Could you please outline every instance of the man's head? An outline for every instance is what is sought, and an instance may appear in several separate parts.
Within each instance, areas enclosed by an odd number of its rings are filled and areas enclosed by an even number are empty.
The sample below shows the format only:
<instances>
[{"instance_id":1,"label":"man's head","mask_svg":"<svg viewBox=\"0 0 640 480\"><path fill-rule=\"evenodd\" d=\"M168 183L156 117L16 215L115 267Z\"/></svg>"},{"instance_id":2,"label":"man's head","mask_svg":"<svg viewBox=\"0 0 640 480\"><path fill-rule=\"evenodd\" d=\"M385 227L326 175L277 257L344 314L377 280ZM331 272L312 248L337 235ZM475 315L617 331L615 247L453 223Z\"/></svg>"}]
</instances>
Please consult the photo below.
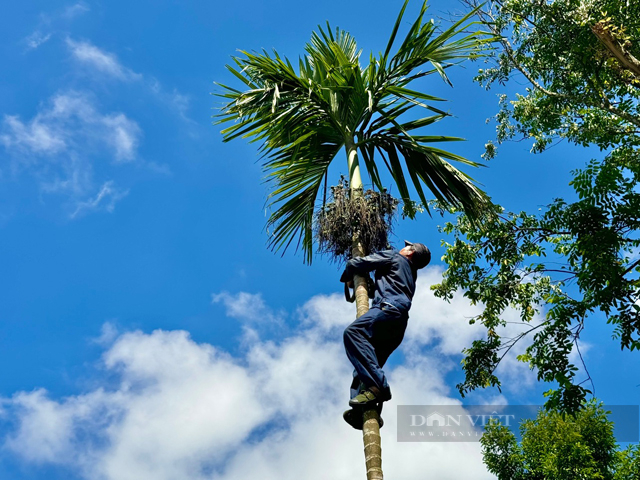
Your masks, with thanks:
<instances>
[{"instance_id":1,"label":"man's head","mask_svg":"<svg viewBox=\"0 0 640 480\"><path fill-rule=\"evenodd\" d=\"M431 254L428 248L424 244L420 243L414 243L405 241L405 246L399 253L409 259L416 269L420 269L426 266L430 263L431 258Z\"/></svg>"}]
</instances>

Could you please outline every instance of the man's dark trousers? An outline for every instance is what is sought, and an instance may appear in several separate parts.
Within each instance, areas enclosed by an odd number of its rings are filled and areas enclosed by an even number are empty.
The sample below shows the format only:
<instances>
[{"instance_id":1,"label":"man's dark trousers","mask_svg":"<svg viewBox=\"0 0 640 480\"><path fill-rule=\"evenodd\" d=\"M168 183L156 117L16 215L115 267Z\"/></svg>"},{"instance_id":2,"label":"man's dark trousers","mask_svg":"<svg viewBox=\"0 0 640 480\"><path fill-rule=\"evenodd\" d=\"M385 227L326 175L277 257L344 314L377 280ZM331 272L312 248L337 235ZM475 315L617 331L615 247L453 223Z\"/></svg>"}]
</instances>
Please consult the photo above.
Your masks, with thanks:
<instances>
[{"instance_id":1,"label":"man's dark trousers","mask_svg":"<svg viewBox=\"0 0 640 480\"><path fill-rule=\"evenodd\" d=\"M351 389L351 399L359 393L359 387L360 381L367 388L375 386L384 394L390 394L388 383L382 368L393 351L401 344L407 324L408 314L392 305L383 302L373 307L344 330L344 341L346 353L355 369L353 383Z\"/></svg>"}]
</instances>

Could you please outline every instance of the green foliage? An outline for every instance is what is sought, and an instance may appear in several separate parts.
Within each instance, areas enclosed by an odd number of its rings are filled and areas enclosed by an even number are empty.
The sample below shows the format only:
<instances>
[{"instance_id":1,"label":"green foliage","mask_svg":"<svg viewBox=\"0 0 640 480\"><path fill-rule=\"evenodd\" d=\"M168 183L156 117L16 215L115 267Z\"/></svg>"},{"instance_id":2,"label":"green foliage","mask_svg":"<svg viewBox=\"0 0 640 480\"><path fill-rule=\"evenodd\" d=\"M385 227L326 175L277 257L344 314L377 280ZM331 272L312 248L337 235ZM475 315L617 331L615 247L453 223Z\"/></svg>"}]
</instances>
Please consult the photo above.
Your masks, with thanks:
<instances>
[{"instance_id":1,"label":"green foliage","mask_svg":"<svg viewBox=\"0 0 640 480\"><path fill-rule=\"evenodd\" d=\"M629 445L626 449L616 452L616 457L617 468L614 476L614 480L637 480L640 475L640 445L636 444L634 445Z\"/></svg>"},{"instance_id":2,"label":"green foliage","mask_svg":"<svg viewBox=\"0 0 640 480\"><path fill-rule=\"evenodd\" d=\"M596 145L606 152L603 160L591 160L584 168L574 171L571 184L579 199L571 203L557 198L539 213L507 212L497 206L479 221L462 216L454 223L446 224L442 231L453 235L444 258L448 267L442 284L435 287L436 294L447 299L460 287L474 304L484 304L484 311L474 320L486 326L486 338L475 342L464 352L465 381L458 386L463 395L476 388L501 385L494 371L507 350L527 335L533 340L520 359L536 371L539 380L558 384L558 389L547 393L547 406L567 411L578 410L589 391L575 376L577 369L569 357L590 317L605 314L622 349L640 349L640 322L638 305L640 228L640 114L640 64L637 60L640 46L640 3L620 0L555 0L547 2L508 0L488 4L478 15L495 34L503 36L501 45L487 61L491 67L481 70L477 80L488 88L505 82L515 75L523 75L530 85L525 94L512 99L501 94L497 133L497 143L520 136L534 140L532 152L539 152L555 141L563 138L579 146ZM507 306L518 310L526 330L515 338L503 338L499 333L505 324L501 317ZM496 155L496 145L489 141L485 157ZM544 322L531 324L536 312L545 312Z\"/></svg>"},{"instance_id":3,"label":"green foliage","mask_svg":"<svg viewBox=\"0 0 640 480\"><path fill-rule=\"evenodd\" d=\"M373 184L383 191L378 168L380 163L388 169L400 193L407 214L411 217L416 213L406 177L406 171L423 206L428 202L424 187L440 202L463 209L473 217L488 200L468 176L451 165L451 161L473 166L478 164L436 147L434 143L462 140L456 137L423 135L419 130L447 117L447 113L429 104L442 99L409 88L414 81L435 73L450 84L446 69L464 60L478 58L490 37L482 31L469 32L475 25L467 16L440 32L436 24L425 19L427 7L425 2L399 47L392 53L408 0L401 10L385 50L376 56L372 54L364 68L360 64L360 52L354 39L346 31L319 28L306 46L306 55L299 59L297 72L289 60L277 54L243 52L228 69L243 85L244 91L223 85L224 93L220 94L227 102L215 124L235 122L222 131L225 142L240 137L261 143L266 178L271 187L267 205L273 209L266 226L271 235L269 243L274 250L285 249L297 239L305 254L305 260L310 263L312 258L314 209L320 187L329 166L341 148L357 150ZM427 109L428 116L421 118L411 115L416 108Z\"/></svg>"},{"instance_id":4,"label":"green foliage","mask_svg":"<svg viewBox=\"0 0 640 480\"><path fill-rule=\"evenodd\" d=\"M582 146L593 145L606 149L618 146L637 147L639 143L640 115L638 103L640 96L640 63L633 67L640 57L640 3L623 0L555 0L547 2L537 2L518 0L505 0L488 4L480 15L495 34L502 37L502 47L488 60L489 66L480 70L477 80L488 89L496 84L503 84L513 76L524 76L530 85L524 94L510 100L505 96L501 97L497 133L498 143L516 137L534 139L532 152L541 152L556 140L565 139ZM610 38L612 51L603 39ZM488 157L496 153L487 150ZM600 38L595 32L602 32Z\"/></svg>"},{"instance_id":5,"label":"green foliage","mask_svg":"<svg viewBox=\"0 0 640 480\"><path fill-rule=\"evenodd\" d=\"M496 475L499 480L534 480L543 479L566 480L618 480L637 479L640 474L640 451L637 445L633 445L624 450L618 450L613 433L613 425L602 405L589 401L575 416L563 414L557 411L540 411L536 419L524 421L520 426L521 442L517 442L515 435L506 427L496 423L488 425L481 441L484 462L490 472Z\"/></svg>"},{"instance_id":6,"label":"green foliage","mask_svg":"<svg viewBox=\"0 0 640 480\"><path fill-rule=\"evenodd\" d=\"M549 405L571 411L578 408L588 391L584 386L575 384L576 367L569 358L587 319L597 313L605 314L621 347L633 350L640 348L640 325L637 306L640 264L637 254L640 243L637 233L640 223L640 193L636 190L640 177L640 163L622 169L614 162L615 156L602 163L592 162L585 169L575 172L573 186L580 200L569 204L560 199L554 201L542 215L508 213L497 207L482 219L472 222L462 214L455 223L446 223L442 231L453 236L452 243L443 242L447 249L444 259L447 265L442 283L433 287L437 296L447 299L460 287L473 304L483 304L485 309L472 321L482 323L487 329L487 339L476 341L466 350L463 365L467 379L458 386L462 394L479 387L501 385L494 372L504 353L526 334L533 334L532 343L520 359L536 370L540 380L559 383L560 388L548 398ZM505 324L502 314L507 307L518 309L523 324L531 326L520 337L504 339L497 333ZM543 323L531 324L535 314L541 312L541 305L547 310Z\"/></svg>"}]
</instances>

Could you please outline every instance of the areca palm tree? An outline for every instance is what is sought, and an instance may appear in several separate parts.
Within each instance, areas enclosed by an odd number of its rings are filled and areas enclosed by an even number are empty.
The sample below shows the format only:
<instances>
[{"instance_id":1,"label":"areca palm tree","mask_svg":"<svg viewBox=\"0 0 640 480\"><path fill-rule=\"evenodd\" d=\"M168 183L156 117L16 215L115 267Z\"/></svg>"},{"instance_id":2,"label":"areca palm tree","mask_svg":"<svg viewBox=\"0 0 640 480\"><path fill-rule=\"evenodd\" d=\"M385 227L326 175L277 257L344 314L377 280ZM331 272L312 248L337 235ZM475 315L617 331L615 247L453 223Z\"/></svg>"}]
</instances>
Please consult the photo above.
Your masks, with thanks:
<instances>
[{"instance_id":1,"label":"areca palm tree","mask_svg":"<svg viewBox=\"0 0 640 480\"><path fill-rule=\"evenodd\" d=\"M329 166L344 147L351 188L356 190L362 187L361 161L373 184L382 190L379 168L388 168L409 216L413 215L410 189L408 184L412 183L420 202L426 206L428 199L424 187L441 203L463 209L473 217L488 199L470 177L453 166L452 162L476 167L477 163L436 147L437 143L463 140L454 136L424 135L419 130L446 117L447 113L430 104L442 99L409 88L411 82L435 73L450 84L446 71L452 65L479 55L481 47L490 39L482 32L464 33L476 22L468 22L473 12L439 33L434 21L425 21L426 1L394 55L392 51L408 0L401 9L385 51L376 56L372 54L366 67L360 64L361 53L353 37L345 31L319 28L306 46L306 55L299 59L297 72L288 59L278 54L243 52L243 56L233 58L235 65L226 66L248 89L241 90L223 85L224 92L219 95L227 100L215 123L236 122L221 131L225 142L241 137L262 143L263 166L272 189L267 200L272 211L268 220L269 244L274 250L285 249L294 241L302 248L306 262L311 263L313 250L313 214L317 197ZM425 109L428 115L418 119L411 113L415 109Z\"/></svg>"},{"instance_id":2,"label":"areca palm tree","mask_svg":"<svg viewBox=\"0 0 640 480\"><path fill-rule=\"evenodd\" d=\"M261 143L264 170L271 188L268 199L272 212L267 223L271 248L286 250L295 240L302 249L306 263L311 263L313 250L313 223L316 201L328 168L344 147L352 196L362 191L361 165L375 186L383 190L380 168L388 170L399 192L407 215L415 215L410 189L411 184L421 204L426 207L429 197L462 210L472 217L479 213L488 199L467 174L457 169L451 162L476 167L477 163L434 146L440 143L463 140L457 137L425 134L420 130L446 117L447 113L433 106L440 98L409 88L413 82L429 75L438 75L450 85L446 70L453 65L480 55L484 44L491 40L483 31L467 32L475 24L469 20L474 11L440 32L434 22L425 20L427 6L425 1L405 37L392 54L407 2L402 7L384 52L370 56L367 65L360 64L361 52L352 36L344 30L319 27L305 48L306 54L298 60L297 71L289 60L274 52L255 53L244 51L227 68L246 86L241 90L220 84L224 91L219 95L227 101L215 123L235 122L221 131L226 142L240 137ZM358 316L369 310L365 278L355 277ZM363 255L366 248L354 238L353 256ZM374 477L381 478L381 469L367 466ZM415 109L424 109L428 114L416 119ZM367 428L368 420L365 424L365 435L378 433Z\"/></svg>"}]
</instances>

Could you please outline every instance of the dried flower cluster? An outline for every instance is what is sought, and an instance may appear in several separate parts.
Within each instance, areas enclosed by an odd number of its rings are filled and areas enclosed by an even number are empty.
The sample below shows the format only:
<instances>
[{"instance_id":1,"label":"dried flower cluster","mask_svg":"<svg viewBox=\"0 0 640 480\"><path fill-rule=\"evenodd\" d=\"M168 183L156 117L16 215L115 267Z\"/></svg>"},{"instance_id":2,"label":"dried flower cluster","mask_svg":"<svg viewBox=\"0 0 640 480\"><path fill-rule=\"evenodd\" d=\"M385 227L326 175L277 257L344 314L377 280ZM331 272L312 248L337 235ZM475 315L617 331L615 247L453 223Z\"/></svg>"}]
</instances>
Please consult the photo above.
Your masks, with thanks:
<instances>
[{"instance_id":1,"label":"dried flower cluster","mask_svg":"<svg viewBox=\"0 0 640 480\"><path fill-rule=\"evenodd\" d=\"M378 192L370 189L351 192L348 182L343 176L338 185L331 187L331 193L329 201L316 213L315 224L315 236L318 243L318 252L329 256L334 261L348 260L351 256L351 251L354 239L359 239L367 254L389 248L388 237L392 230L392 224L399 202L385 190Z\"/></svg>"}]
</instances>

